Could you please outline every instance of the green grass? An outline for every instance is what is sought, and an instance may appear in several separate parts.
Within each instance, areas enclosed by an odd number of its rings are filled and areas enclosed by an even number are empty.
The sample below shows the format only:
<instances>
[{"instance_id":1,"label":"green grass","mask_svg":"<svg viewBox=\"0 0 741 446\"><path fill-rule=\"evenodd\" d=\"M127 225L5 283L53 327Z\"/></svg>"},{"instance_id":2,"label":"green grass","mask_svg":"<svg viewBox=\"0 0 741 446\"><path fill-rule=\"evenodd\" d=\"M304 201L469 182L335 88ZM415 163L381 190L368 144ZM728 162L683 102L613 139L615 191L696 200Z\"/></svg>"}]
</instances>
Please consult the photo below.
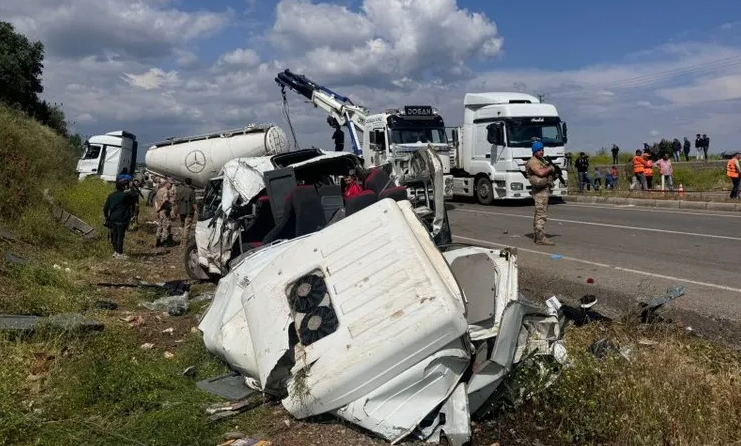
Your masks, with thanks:
<instances>
[{"instance_id":1,"label":"green grass","mask_svg":"<svg viewBox=\"0 0 741 446\"><path fill-rule=\"evenodd\" d=\"M563 371L553 386L513 412L505 415L515 424L540 426L544 432L555 432L554 444L657 445L723 445L738 444L741 430L741 355L725 348L691 337L675 327L641 327L619 323L612 326L595 324L568 331L566 339L573 366ZM588 345L605 336L620 347L630 347L629 361L616 354L600 361L588 352ZM646 340L655 341L656 345L641 345Z\"/></svg>"}]
</instances>

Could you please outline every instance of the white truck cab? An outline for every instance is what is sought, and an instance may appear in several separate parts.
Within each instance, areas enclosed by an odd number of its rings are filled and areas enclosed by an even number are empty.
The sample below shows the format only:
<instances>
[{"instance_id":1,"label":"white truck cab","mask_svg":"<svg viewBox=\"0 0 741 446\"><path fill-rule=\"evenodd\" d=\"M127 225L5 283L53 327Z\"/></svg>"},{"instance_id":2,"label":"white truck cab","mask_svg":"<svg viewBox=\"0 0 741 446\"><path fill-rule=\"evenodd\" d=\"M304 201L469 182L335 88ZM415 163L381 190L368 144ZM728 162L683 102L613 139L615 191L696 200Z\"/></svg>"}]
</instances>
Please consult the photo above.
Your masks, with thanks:
<instances>
[{"instance_id":1,"label":"white truck cab","mask_svg":"<svg viewBox=\"0 0 741 446\"><path fill-rule=\"evenodd\" d=\"M560 118L554 105L542 103L535 97L527 94L506 92L491 92L487 93L467 93L464 99L464 118L462 127L450 128L451 142L454 148L450 170L453 177L453 195L475 197L480 204L491 204L494 200L509 199L522 199L530 197L531 185L526 176L525 164L532 155L531 145L536 140L540 140L545 147L545 157L561 168L565 168L565 153L564 146L567 142L567 125ZM567 185L556 179L551 196L566 196Z\"/></svg>"},{"instance_id":2,"label":"white truck cab","mask_svg":"<svg viewBox=\"0 0 741 446\"><path fill-rule=\"evenodd\" d=\"M77 172L80 181L89 176L97 176L106 181L113 182L121 171L125 168L131 173L135 171L138 145L135 135L123 130L110 132L103 135L94 135L85 141L83 153L77 164Z\"/></svg>"},{"instance_id":3,"label":"white truck cab","mask_svg":"<svg viewBox=\"0 0 741 446\"><path fill-rule=\"evenodd\" d=\"M405 106L398 109L390 109L384 113L371 115L365 118L362 140L362 151L363 159L370 165L383 165L387 163L391 164L395 177L401 177L409 167L409 162L414 154L429 145L438 154L443 168L445 189L444 193L447 199L452 197L453 178L450 174L450 148L443 119L432 106Z\"/></svg>"}]
</instances>

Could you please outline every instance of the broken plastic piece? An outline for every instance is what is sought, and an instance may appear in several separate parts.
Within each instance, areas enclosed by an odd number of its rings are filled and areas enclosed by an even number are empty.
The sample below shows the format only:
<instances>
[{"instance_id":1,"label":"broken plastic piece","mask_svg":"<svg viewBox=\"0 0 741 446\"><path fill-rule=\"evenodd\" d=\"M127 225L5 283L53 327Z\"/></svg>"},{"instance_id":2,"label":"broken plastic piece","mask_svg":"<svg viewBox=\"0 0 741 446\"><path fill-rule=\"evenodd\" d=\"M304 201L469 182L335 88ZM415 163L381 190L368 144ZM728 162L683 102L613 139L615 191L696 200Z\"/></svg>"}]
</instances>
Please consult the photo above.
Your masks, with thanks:
<instances>
[{"instance_id":1,"label":"broken plastic piece","mask_svg":"<svg viewBox=\"0 0 741 446\"><path fill-rule=\"evenodd\" d=\"M159 311L166 312L171 316L179 316L184 314L188 311L189 305L188 294L187 293L177 296L169 296L160 298L152 302L144 302L140 305L152 311Z\"/></svg>"},{"instance_id":2,"label":"broken plastic piece","mask_svg":"<svg viewBox=\"0 0 741 446\"><path fill-rule=\"evenodd\" d=\"M196 383L197 387L203 391L223 398L229 400L243 400L256 392L254 390L246 386L244 377L235 372L231 372L220 376L203 380Z\"/></svg>"}]
</instances>

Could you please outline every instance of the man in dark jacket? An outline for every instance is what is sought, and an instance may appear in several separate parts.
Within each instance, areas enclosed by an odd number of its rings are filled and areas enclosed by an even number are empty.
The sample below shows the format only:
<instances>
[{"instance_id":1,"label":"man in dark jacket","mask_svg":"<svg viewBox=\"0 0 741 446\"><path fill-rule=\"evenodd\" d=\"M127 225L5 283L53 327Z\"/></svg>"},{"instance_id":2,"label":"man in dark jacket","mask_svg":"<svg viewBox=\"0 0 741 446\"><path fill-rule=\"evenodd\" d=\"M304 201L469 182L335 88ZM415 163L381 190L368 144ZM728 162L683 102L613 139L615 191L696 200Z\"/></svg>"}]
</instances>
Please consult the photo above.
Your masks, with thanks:
<instances>
[{"instance_id":1,"label":"man in dark jacket","mask_svg":"<svg viewBox=\"0 0 741 446\"><path fill-rule=\"evenodd\" d=\"M192 181L189 177L185 179L185 184L179 188L176 195L177 199L177 211L180 217L182 231L180 244L185 248L188 244L192 227L193 221L198 212L195 191L192 185Z\"/></svg>"},{"instance_id":2,"label":"man in dark jacket","mask_svg":"<svg viewBox=\"0 0 741 446\"><path fill-rule=\"evenodd\" d=\"M579 192L583 192L585 185L588 191L591 187L591 182L588 171L589 169L589 159L584 152L580 152L579 158L575 162L575 166L577 170L578 180L578 188Z\"/></svg>"},{"instance_id":3,"label":"man in dark jacket","mask_svg":"<svg viewBox=\"0 0 741 446\"><path fill-rule=\"evenodd\" d=\"M684 137L683 149L684 155L686 161L689 162L689 154L691 150L691 144L687 137Z\"/></svg>"},{"instance_id":4,"label":"man in dark jacket","mask_svg":"<svg viewBox=\"0 0 741 446\"><path fill-rule=\"evenodd\" d=\"M103 209L106 225L109 229L110 233L110 238L114 251L113 258L127 258L123 252L124 237L132 215L133 205L133 196L125 191L127 182L126 180L116 182L116 190L108 196Z\"/></svg>"},{"instance_id":5,"label":"man in dark jacket","mask_svg":"<svg viewBox=\"0 0 741 446\"><path fill-rule=\"evenodd\" d=\"M673 157L675 162L679 162L680 160L680 156L682 149L682 143L676 138L672 141L672 145Z\"/></svg>"}]
</instances>

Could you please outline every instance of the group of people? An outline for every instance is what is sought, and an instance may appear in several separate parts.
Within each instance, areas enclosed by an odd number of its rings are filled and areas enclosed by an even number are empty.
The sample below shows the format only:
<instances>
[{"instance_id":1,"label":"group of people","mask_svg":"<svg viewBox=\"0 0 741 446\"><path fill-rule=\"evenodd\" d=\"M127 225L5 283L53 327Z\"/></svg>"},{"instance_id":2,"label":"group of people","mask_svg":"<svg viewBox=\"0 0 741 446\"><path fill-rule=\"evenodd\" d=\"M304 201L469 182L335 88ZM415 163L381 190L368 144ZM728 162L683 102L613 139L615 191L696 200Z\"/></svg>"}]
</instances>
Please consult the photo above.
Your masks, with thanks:
<instances>
[{"instance_id":1,"label":"group of people","mask_svg":"<svg viewBox=\"0 0 741 446\"><path fill-rule=\"evenodd\" d=\"M190 178L186 178L181 186L175 187L173 180L168 178L151 185L155 196L153 205L158 217L156 234L155 247L160 247L174 244L172 233L172 221L179 218L182 226L180 245L186 247L190 236L190 232L198 212L195 192ZM139 201L144 198L140 188L141 181L133 178L125 169L116 177L115 190L108 196L103 208L105 225L109 230L109 236L114 252L112 257L122 259L127 257L123 251L125 234L130 229L136 229L139 223Z\"/></svg>"},{"instance_id":2,"label":"group of people","mask_svg":"<svg viewBox=\"0 0 741 446\"><path fill-rule=\"evenodd\" d=\"M580 152L579 156L574 164L577 170L577 182L579 192L592 189L599 190L602 186L602 179L604 174L604 186L607 189L613 189L617 188L617 184L619 177L619 172L616 166L604 169L604 173L600 169L595 167L592 175L589 174L589 158L584 152Z\"/></svg>"},{"instance_id":3,"label":"group of people","mask_svg":"<svg viewBox=\"0 0 741 446\"><path fill-rule=\"evenodd\" d=\"M659 169L659 173L663 178L666 186L670 191L674 191L673 180L673 169L672 162L669 158L669 154L665 153L656 163L653 162L650 152L646 151L636 150L636 153L632 160L633 176L633 180L630 186L630 191L640 186L641 190L649 190L653 189L654 166Z\"/></svg>"}]
</instances>

